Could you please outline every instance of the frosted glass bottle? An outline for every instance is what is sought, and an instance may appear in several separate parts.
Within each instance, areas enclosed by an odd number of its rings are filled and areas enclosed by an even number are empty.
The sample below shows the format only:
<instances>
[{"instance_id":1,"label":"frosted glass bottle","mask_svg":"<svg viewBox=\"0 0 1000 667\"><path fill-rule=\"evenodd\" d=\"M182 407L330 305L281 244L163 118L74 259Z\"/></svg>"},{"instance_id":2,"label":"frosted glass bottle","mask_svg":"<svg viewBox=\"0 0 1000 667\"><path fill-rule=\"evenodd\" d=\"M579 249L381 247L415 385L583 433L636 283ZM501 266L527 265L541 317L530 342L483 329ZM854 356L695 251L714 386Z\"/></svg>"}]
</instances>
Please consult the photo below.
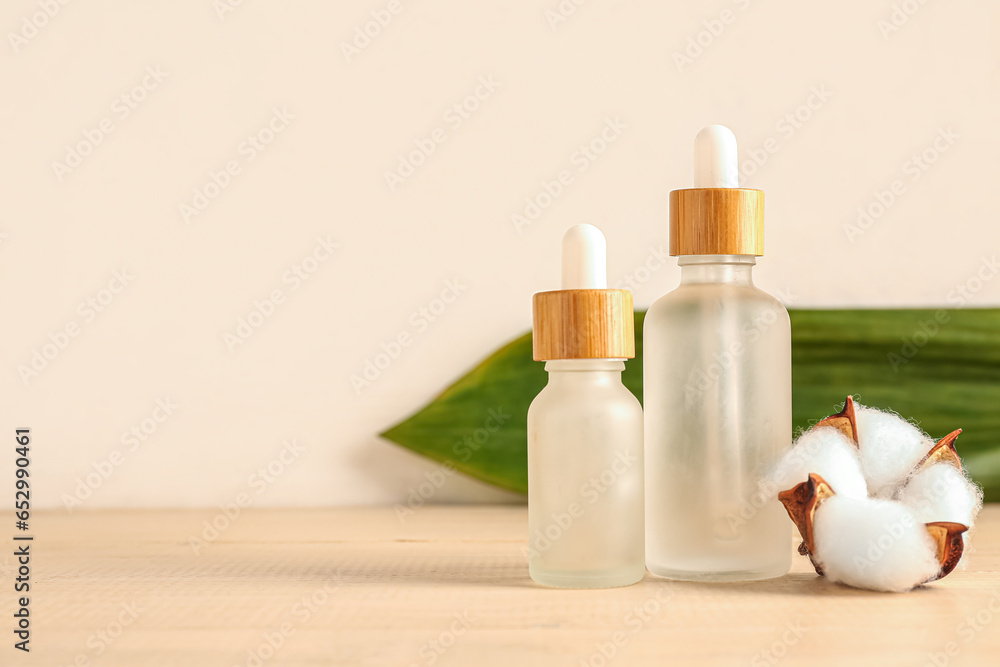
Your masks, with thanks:
<instances>
[{"instance_id":1,"label":"frosted glass bottle","mask_svg":"<svg viewBox=\"0 0 1000 667\"><path fill-rule=\"evenodd\" d=\"M583 223L567 230L562 239L562 289L535 293L532 298L533 325L532 356L537 361L544 361L549 381L530 405L527 417L529 533L527 552L530 576L543 585L580 588L623 586L638 582L644 575L643 415L640 403L621 382L624 360L635 357L633 301L631 291L607 288L606 240L601 230Z\"/></svg>"},{"instance_id":2,"label":"frosted glass bottle","mask_svg":"<svg viewBox=\"0 0 1000 667\"><path fill-rule=\"evenodd\" d=\"M641 404L621 382L624 361L612 359L568 359L547 361L548 383L531 404L528 412L529 568L533 580L546 585L579 588L624 586L638 582L644 576L643 465L643 417Z\"/></svg>"},{"instance_id":3,"label":"frosted glass bottle","mask_svg":"<svg viewBox=\"0 0 1000 667\"><path fill-rule=\"evenodd\" d=\"M646 415L646 564L652 574L686 580L750 580L780 576L789 570L791 559L791 526L780 504L760 482L791 443L791 355L790 326L787 311L779 301L754 286L751 273L756 259L750 255L681 255L681 285L654 303L646 315L644 327L644 403Z\"/></svg>"}]
</instances>

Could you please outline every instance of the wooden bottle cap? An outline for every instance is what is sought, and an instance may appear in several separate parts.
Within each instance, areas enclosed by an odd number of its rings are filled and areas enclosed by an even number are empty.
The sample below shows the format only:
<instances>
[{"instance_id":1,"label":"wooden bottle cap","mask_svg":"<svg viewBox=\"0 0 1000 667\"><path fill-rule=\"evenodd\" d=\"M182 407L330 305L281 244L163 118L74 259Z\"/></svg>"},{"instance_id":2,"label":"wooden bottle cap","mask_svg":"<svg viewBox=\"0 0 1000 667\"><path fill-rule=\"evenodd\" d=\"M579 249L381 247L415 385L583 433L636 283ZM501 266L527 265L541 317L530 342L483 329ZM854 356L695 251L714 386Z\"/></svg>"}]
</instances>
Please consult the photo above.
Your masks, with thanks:
<instances>
[{"instance_id":1,"label":"wooden bottle cap","mask_svg":"<svg viewBox=\"0 0 1000 667\"><path fill-rule=\"evenodd\" d=\"M633 300L631 291L614 289L571 289L536 293L533 297L533 358L537 361L569 359L629 359L635 356Z\"/></svg>"},{"instance_id":2,"label":"wooden bottle cap","mask_svg":"<svg viewBox=\"0 0 1000 667\"><path fill-rule=\"evenodd\" d=\"M743 188L695 188L670 191L670 239L669 250L670 256L716 254L763 256L764 193L760 190Z\"/></svg>"}]
</instances>

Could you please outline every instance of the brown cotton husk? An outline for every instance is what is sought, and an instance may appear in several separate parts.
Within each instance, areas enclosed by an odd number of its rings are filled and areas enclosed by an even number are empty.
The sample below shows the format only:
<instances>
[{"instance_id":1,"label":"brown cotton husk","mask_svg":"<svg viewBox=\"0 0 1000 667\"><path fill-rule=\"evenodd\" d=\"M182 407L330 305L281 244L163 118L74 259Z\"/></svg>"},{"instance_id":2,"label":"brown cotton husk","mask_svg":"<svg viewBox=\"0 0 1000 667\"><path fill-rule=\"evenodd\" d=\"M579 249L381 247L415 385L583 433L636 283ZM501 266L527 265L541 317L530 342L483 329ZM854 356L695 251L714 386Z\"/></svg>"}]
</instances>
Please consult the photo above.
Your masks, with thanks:
<instances>
[{"instance_id":1,"label":"brown cotton husk","mask_svg":"<svg viewBox=\"0 0 1000 667\"><path fill-rule=\"evenodd\" d=\"M963 429L957 429L940 440L917 465L914 472L918 471L933 464L942 462L947 463L955 467L959 470L962 470L962 464L956 448L955 442Z\"/></svg>"},{"instance_id":2,"label":"brown cotton husk","mask_svg":"<svg viewBox=\"0 0 1000 667\"><path fill-rule=\"evenodd\" d=\"M845 402L843 410L839 413L827 417L816 424L813 428L817 428L828 426L835 428L841 432L852 442L857 445L859 441L858 438L854 402L852 396L848 395Z\"/></svg>"},{"instance_id":3,"label":"brown cotton husk","mask_svg":"<svg viewBox=\"0 0 1000 667\"><path fill-rule=\"evenodd\" d=\"M954 570L961 558L964 550L964 542L963 535L968 529L966 525L950 522L932 522L924 525L928 532L935 543L937 556L941 569L937 575L927 581L933 581L942 578Z\"/></svg>"},{"instance_id":4,"label":"brown cotton husk","mask_svg":"<svg viewBox=\"0 0 1000 667\"><path fill-rule=\"evenodd\" d=\"M814 473L809 475L808 480L789 490L779 493L778 497L804 540L798 549L800 554L809 556L818 574L822 575L822 571L813 555L815 548L814 531L814 518L816 510L825 499L835 494L830 485L819 475Z\"/></svg>"}]
</instances>

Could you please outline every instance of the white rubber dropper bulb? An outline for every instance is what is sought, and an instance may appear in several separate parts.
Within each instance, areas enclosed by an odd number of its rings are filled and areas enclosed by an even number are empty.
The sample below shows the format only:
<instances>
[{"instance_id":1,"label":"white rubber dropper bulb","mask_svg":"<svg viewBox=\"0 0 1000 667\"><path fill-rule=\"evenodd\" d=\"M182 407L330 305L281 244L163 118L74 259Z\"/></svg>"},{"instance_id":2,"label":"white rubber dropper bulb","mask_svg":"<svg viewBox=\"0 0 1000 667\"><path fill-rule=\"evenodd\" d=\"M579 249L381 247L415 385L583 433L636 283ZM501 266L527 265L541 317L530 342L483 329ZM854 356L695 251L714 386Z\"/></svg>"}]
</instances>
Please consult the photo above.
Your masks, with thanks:
<instances>
[{"instance_id":1,"label":"white rubber dropper bulb","mask_svg":"<svg viewBox=\"0 0 1000 667\"><path fill-rule=\"evenodd\" d=\"M607 289L606 251L606 240L600 229L590 224L579 224L568 229L562 239L562 289Z\"/></svg>"},{"instance_id":2,"label":"white rubber dropper bulb","mask_svg":"<svg viewBox=\"0 0 1000 667\"><path fill-rule=\"evenodd\" d=\"M701 130L696 136L694 144L694 188L739 188L737 141L734 133L728 128L722 125L709 125Z\"/></svg>"}]
</instances>

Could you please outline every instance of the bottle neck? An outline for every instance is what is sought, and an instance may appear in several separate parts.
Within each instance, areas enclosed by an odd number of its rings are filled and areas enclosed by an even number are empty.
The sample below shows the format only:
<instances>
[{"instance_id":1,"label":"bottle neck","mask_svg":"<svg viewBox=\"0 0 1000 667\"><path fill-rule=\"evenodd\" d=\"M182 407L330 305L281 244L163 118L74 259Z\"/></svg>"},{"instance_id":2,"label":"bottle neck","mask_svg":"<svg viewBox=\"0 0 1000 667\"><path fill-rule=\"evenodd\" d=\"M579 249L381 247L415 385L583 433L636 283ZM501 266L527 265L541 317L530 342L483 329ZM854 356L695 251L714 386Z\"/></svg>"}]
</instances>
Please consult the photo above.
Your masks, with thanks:
<instances>
[{"instance_id":1,"label":"bottle neck","mask_svg":"<svg viewBox=\"0 0 1000 667\"><path fill-rule=\"evenodd\" d=\"M752 255L683 255L678 257L678 264L681 268L681 284L716 283L752 286L752 269L756 262L756 257Z\"/></svg>"},{"instance_id":2,"label":"bottle neck","mask_svg":"<svg viewBox=\"0 0 1000 667\"><path fill-rule=\"evenodd\" d=\"M621 385L621 374L625 367L624 361L619 359L570 359L568 360L551 360L546 362L544 368L548 372L549 378L548 383L552 385L567 384L571 383L578 386L582 383L598 386Z\"/></svg>"}]
</instances>

